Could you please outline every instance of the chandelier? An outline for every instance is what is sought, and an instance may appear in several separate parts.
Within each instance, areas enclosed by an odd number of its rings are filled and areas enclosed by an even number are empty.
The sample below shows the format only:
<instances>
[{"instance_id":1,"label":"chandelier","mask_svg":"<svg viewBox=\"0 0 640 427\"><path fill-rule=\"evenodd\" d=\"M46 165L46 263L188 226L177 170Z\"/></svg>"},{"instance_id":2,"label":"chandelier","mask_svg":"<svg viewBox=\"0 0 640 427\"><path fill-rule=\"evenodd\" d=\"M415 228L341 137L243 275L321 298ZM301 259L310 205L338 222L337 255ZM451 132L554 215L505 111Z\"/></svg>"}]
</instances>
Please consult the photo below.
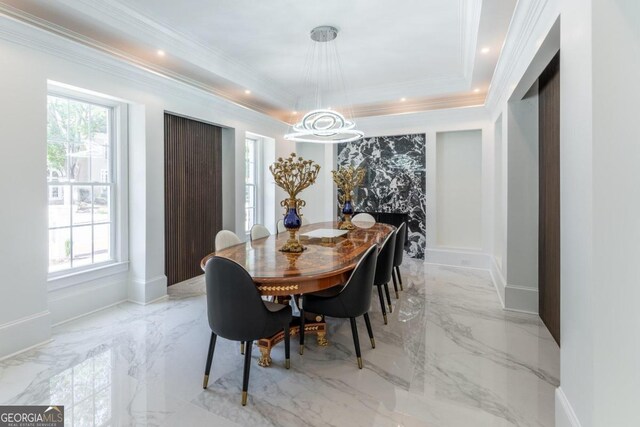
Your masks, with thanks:
<instances>
[{"instance_id":1,"label":"chandelier","mask_svg":"<svg viewBox=\"0 0 640 427\"><path fill-rule=\"evenodd\" d=\"M305 65L303 89L312 91L299 97L295 110L304 108L306 112L299 121L293 124L284 138L289 141L315 143L337 143L352 142L362 138L365 134L356 128L351 109L335 40L339 30L331 26L320 26L311 30L310 36L312 41ZM328 105L341 105L344 110L340 112Z\"/></svg>"}]
</instances>

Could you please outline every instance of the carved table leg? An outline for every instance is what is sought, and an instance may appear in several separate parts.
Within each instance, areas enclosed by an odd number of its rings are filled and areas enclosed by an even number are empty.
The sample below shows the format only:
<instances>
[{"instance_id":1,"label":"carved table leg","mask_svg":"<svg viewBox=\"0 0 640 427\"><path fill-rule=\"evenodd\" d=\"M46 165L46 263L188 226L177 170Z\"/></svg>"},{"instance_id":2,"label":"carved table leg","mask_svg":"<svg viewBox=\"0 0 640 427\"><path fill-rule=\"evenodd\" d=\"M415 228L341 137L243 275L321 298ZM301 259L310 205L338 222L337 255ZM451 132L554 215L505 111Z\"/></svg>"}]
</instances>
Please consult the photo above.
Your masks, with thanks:
<instances>
[{"instance_id":1,"label":"carved table leg","mask_svg":"<svg viewBox=\"0 0 640 427\"><path fill-rule=\"evenodd\" d=\"M317 342L318 346L328 346L328 341L326 338L326 332L324 331L318 331L317 334Z\"/></svg>"},{"instance_id":2,"label":"carved table leg","mask_svg":"<svg viewBox=\"0 0 640 427\"><path fill-rule=\"evenodd\" d=\"M261 353L261 356L258 361L259 366L264 367L270 367L272 360L270 356L271 349L280 342L284 340L284 331L280 331L270 337L260 338L257 343L257 345ZM305 334L316 334L317 346L328 346L328 341L326 337L326 324L322 315L316 315L310 319L306 318L305 325ZM290 337L297 336L300 332L300 322L298 318L294 318L292 323L290 326Z\"/></svg>"},{"instance_id":3,"label":"carved table leg","mask_svg":"<svg viewBox=\"0 0 640 427\"><path fill-rule=\"evenodd\" d=\"M259 366L264 367L269 367L271 364L272 360L270 356L271 347L259 347L261 354L261 356L258 362Z\"/></svg>"}]
</instances>

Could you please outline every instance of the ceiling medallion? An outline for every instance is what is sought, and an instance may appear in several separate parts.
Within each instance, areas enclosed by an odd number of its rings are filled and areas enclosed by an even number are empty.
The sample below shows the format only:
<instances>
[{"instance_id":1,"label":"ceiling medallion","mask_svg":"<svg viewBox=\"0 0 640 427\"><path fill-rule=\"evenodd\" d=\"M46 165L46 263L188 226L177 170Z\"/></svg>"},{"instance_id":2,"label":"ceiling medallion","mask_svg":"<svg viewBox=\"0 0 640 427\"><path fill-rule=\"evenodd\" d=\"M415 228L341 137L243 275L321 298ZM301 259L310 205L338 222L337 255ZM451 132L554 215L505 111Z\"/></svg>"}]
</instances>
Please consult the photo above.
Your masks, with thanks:
<instances>
[{"instance_id":1,"label":"ceiling medallion","mask_svg":"<svg viewBox=\"0 0 640 427\"><path fill-rule=\"evenodd\" d=\"M341 143L357 141L364 136L364 132L357 130L354 120L346 118L344 114L329 107L323 107L323 102L336 101L336 92L344 98L340 100L344 106L349 106L340 60L335 43L338 31L335 27L327 26L321 26L313 29L310 34L312 41L312 47L306 62L307 66L304 75L306 79L304 87L313 88L313 98L307 112L300 121L292 125L289 133L285 134L284 138L294 142L317 143ZM294 111L306 110L300 107L302 97L300 97ZM338 91L331 92L337 86ZM320 49L319 44L324 44Z\"/></svg>"}]
</instances>

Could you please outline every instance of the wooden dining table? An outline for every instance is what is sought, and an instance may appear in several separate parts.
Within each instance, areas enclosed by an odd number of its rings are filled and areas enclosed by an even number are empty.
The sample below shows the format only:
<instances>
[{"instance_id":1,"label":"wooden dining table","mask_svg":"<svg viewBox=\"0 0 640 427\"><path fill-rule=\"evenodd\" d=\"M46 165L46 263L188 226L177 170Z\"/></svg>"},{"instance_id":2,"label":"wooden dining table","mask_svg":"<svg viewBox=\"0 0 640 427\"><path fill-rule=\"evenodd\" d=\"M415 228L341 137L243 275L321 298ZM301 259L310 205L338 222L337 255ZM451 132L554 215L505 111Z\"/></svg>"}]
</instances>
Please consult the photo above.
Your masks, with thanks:
<instances>
[{"instance_id":1,"label":"wooden dining table","mask_svg":"<svg viewBox=\"0 0 640 427\"><path fill-rule=\"evenodd\" d=\"M201 265L203 269L210 258L217 256L232 260L243 266L252 277L261 295L275 297L278 302L288 303L291 297L297 298L302 294L321 291L345 283L361 257L369 247L375 244L381 245L384 240L395 228L391 225L380 223L357 223L355 229L349 231L345 236L333 239L305 238L304 234L314 230L327 229L338 229L339 222L323 222L304 226L299 230L300 242L306 247L302 253L287 253L279 250L290 236L286 232L239 244L210 254L202 259ZM261 352L259 365L265 367L271 364L271 348L284 339L284 331L273 336L259 339L257 344ZM326 324L322 316L314 316L313 320L308 320L305 315L305 333L316 334L319 346L328 346L326 335ZM291 337L299 334L300 321L295 317L290 328Z\"/></svg>"}]
</instances>

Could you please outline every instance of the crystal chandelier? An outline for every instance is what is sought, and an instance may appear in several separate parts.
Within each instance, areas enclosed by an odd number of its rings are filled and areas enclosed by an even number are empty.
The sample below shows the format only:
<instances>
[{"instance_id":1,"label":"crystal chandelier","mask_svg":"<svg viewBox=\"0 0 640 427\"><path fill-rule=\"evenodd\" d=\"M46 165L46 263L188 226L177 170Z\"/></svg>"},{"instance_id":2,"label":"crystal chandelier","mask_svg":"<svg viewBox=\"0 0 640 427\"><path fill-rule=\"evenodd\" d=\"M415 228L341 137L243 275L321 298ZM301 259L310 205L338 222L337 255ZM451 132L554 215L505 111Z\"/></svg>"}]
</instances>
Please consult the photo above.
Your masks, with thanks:
<instances>
[{"instance_id":1,"label":"crystal chandelier","mask_svg":"<svg viewBox=\"0 0 640 427\"><path fill-rule=\"evenodd\" d=\"M312 44L305 64L304 81L304 89L313 88L313 92L299 98L295 110L305 106L307 111L300 121L292 125L290 131L283 137L287 140L298 142L321 143L340 143L356 141L363 137L364 133L356 128L351 109L335 40L339 31L333 26L321 26L313 29L310 34ZM330 103L343 105L346 111L340 112L333 109Z\"/></svg>"}]
</instances>

